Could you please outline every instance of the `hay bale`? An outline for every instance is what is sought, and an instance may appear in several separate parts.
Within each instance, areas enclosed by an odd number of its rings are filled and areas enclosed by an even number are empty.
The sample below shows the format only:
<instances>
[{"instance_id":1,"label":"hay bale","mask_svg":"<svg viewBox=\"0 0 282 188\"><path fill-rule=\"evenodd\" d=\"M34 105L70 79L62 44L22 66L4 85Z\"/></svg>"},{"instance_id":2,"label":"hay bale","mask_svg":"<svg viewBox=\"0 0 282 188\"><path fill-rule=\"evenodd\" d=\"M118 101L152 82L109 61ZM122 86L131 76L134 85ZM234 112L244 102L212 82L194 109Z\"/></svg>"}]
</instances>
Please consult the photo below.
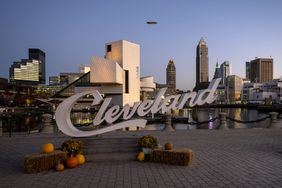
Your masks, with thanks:
<instances>
[{"instance_id":1,"label":"hay bale","mask_svg":"<svg viewBox=\"0 0 282 188\"><path fill-rule=\"evenodd\" d=\"M187 166L192 164L193 156L193 152L191 149L185 148L178 148L180 149L168 150L163 150L159 149L153 150L152 154L151 155L151 161L154 162L164 163L169 164L176 165Z\"/></svg>"},{"instance_id":2,"label":"hay bale","mask_svg":"<svg viewBox=\"0 0 282 188\"><path fill-rule=\"evenodd\" d=\"M67 158L67 154L64 152L57 150L56 150L53 152L48 154L42 153L36 153L25 156L24 162L24 166L25 172L30 173L35 173L43 171L48 170L55 167L58 163L58 162L62 162Z\"/></svg>"}]
</instances>

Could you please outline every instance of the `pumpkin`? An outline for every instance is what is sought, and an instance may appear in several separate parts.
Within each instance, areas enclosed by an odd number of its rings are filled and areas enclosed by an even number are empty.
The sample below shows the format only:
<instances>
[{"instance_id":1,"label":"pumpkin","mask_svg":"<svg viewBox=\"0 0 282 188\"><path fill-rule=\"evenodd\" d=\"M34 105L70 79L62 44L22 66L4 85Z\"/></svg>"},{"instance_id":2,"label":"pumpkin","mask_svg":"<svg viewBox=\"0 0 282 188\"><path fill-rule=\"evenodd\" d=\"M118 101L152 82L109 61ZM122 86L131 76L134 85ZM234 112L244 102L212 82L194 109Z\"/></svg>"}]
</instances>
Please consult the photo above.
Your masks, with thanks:
<instances>
[{"instance_id":1,"label":"pumpkin","mask_svg":"<svg viewBox=\"0 0 282 188\"><path fill-rule=\"evenodd\" d=\"M46 143L48 144L44 144L42 147L42 152L45 153L52 153L54 151L54 147L52 143Z\"/></svg>"},{"instance_id":2,"label":"pumpkin","mask_svg":"<svg viewBox=\"0 0 282 188\"><path fill-rule=\"evenodd\" d=\"M56 171L63 171L64 169L64 165L59 162L56 166L56 168L55 166Z\"/></svg>"},{"instance_id":3,"label":"pumpkin","mask_svg":"<svg viewBox=\"0 0 282 188\"><path fill-rule=\"evenodd\" d=\"M171 143L166 143L165 146L165 150L172 150L173 148L173 144Z\"/></svg>"},{"instance_id":4,"label":"pumpkin","mask_svg":"<svg viewBox=\"0 0 282 188\"><path fill-rule=\"evenodd\" d=\"M144 161L145 157L145 156L144 152L139 152L137 156L137 160L140 161Z\"/></svg>"},{"instance_id":5,"label":"pumpkin","mask_svg":"<svg viewBox=\"0 0 282 188\"><path fill-rule=\"evenodd\" d=\"M85 156L82 154L78 154L77 153L76 158L78 162L78 165L81 165L85 163Z\"/></svg>"},{"instance_id":6,"label":"pumpkin","mask_svg":"<svg viewBox=\"0 0 282 188\"><path fill-rule=\"evenodd\" d=\"M66 166L66 167L70 168L74 168L77 167L78 163L77 158L72 156L70 157L68 157L65 162Z\"/></svg>"}]
</instances>

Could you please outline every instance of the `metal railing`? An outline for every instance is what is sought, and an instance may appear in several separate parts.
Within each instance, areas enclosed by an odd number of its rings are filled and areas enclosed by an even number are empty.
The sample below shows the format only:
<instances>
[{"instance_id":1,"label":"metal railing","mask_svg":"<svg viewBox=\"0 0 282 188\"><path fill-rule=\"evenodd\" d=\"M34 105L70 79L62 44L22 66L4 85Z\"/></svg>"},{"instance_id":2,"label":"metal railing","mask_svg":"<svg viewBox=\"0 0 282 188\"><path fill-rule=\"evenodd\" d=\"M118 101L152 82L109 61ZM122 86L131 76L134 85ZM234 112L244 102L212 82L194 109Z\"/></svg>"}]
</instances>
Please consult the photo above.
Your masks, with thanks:
<instances>
[{"instance_id":1,"label":"metal railing","mask_svg":"<svg viewBox=\"0 0 282 188\"><path fill-rule=\"evenodd\" d=\"M268 116L255 120L240 120L230 117L226 116L226 120L227 119L234 122L241 123L254 123L263 121L271 117L269 116Z\"/></svg>"}]
</instances>

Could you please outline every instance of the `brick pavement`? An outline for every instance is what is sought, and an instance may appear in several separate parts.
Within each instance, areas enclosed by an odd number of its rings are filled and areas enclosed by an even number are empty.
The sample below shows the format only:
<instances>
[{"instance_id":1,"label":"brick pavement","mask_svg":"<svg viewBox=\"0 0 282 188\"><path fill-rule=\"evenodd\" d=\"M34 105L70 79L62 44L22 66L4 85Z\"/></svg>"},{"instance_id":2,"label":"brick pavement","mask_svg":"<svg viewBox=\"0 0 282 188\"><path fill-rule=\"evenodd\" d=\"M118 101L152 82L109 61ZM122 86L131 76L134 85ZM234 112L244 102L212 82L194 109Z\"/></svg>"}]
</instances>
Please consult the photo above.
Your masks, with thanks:
<instances>
[{"instance_id":1,"label":"brick pavement","mask_svg":"<svg viewBox=\"0 0 282 188\"><path fill-rule=\"evenodd\" d=\"M167 132L153 131L125 132L118 132L106 134L103 137L119 135L138 134L152 134L159 138L161 145L168 141L174 143L175 147L188 147L194 150L195 156L195 161L191 167L174 166L162 164L150 163L142 163L135 161L104 162L94 163L88 163L75 169L67 170L59 173L52 170L36 174L25 174L23 170L23 159L25 154L39 151L43 143L53 142L57 148L67 137L60 134L49 135L43 134L21 135L17 135L10 138L6 136L0 138L0 187L111 187L220 187L282 187L282 129L277 130L271 129L233 129L228 131L218 130L198 130Z\"/></svg>"}]
</instances>

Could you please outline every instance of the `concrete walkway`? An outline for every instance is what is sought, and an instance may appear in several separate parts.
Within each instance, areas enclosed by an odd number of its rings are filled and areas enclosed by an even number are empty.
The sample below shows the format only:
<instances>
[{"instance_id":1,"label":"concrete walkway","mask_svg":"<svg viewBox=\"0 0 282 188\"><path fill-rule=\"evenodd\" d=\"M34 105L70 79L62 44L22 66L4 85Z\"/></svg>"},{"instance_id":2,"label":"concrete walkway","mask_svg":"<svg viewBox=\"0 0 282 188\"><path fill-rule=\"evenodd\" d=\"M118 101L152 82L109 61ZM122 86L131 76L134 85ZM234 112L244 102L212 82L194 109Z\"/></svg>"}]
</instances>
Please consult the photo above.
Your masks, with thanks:
<instances>
[{"instance_id":1,"label":"concrete walkway","mask_svg":"<svg viewBox=\"0 0 282 188\"><path fill-rule=\"evenodd\" d=\"M140 135L151 134L156 136L162 145L167 141L171 142L177 147L189 147L195 152L195 159L193 165L189 167L175 166L145 162L143 163L135 161L87 163L84 165L75 169L68 169L62 172L56 172L52 170L36 174L25 174L23 170L23 163L24 155L40 151L42 143L53 142L56 147L60 147L61 143L69 138L60 134L50 134L15 135L11 138L5 136L0 138L0 187L89 187L180 187L282 187L282 129L277 130L271 129L234 129L229 131L213 130L199 130L167 132L151 131L129 132L115 132L104 135L101 137L113 137L117 135L122 135L126 136L130 134Z\"/></svg>"}]
</instances>

